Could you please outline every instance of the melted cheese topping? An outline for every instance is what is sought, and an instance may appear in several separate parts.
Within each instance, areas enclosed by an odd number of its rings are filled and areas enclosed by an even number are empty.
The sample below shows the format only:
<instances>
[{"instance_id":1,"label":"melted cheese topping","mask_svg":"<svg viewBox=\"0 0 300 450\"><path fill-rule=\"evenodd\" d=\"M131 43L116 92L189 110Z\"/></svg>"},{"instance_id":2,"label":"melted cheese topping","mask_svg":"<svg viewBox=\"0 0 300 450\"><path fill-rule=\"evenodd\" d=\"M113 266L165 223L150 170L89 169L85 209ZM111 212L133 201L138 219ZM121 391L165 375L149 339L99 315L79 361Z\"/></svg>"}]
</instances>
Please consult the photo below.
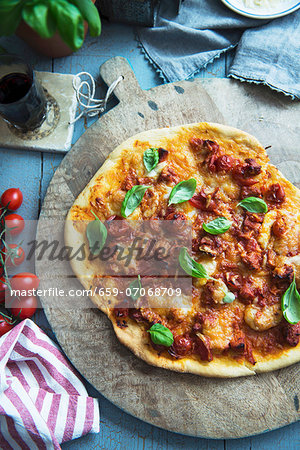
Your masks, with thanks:
<instances>
[{"instance_id":1,"label":"melted cheese topping","mask_svg":"<svg viewBox=\"0 0 300 450\"><path fill-rule=\"evenodd\" d=\"M277 217L277 212L278 211L274 210L266 213L262 224L261 229L258 235L257 240L261 246L264 250L267 249L271 237L271 233L272 227Z\"/></svg>"},{"instance_id":2,"label":"melted cheese topping","mask_svg":"<svg viewBox=\"0 0 300 450\"><path fill-rule=\"evenodd\" d=\"M219 350L223 350L229 347L229 342L233 339L234 333L233 326L233 322L236 316L234 308L230 304L219 311L218 310L218 314L215 314L212 319L204 320L203 328L202 333L209 337L210 341L211 348Z\"/></svg>"}]
</instances>

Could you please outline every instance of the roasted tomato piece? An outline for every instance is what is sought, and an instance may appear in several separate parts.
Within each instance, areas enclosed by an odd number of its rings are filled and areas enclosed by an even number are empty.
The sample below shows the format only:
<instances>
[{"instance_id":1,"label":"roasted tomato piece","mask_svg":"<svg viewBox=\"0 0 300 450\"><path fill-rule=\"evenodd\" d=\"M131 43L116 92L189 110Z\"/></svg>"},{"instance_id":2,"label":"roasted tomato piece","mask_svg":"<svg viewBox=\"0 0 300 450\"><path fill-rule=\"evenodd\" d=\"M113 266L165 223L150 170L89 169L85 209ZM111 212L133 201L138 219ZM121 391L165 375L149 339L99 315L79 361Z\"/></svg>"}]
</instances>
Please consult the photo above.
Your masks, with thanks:
<instances>
[{"instance_id":1,"label":"roasted tomato piece","mask_svg":"<svg viewBox=\"0 0 300 450\"><path fill-rule=\"evenodd\" d=\"M184 356L188 355L192 352L193 346L193 342L190 336L186 335L179 335L174 337L174 341L172 345L169 350L169 353L173 356Z\"/></svg>"},{"instance_id":2,"label":"roasted tomato piece","mask_svg":"<svg viewBox=\"0 0 300 450\"><path fill-rule=\"evenodd\" d=\"M300 323L293 325L287 323L285 327L283 329L283 335L286 341L289 345L293 347L297 346L300 340Z\"/></svg>"},{"instance_id":3,"label":"roasted tomato piece","mask_svg":"<svg viewBox=\"0 0 300 450\"><path fill-rule=\"evenodd\" d=\"M233 170L232 175L235 181L237 181L240 185L245 186L251 186L259 182L258 181L258 180L248 177L247 174L246 170L247 164L238 164Z\"/></svg>"},{"instance_id":4,"label":"roasted tomato piece","mask_svg":"<svg viewBox=\"0 0 300 450\"><path fill-rule=\"evenodd\" d=\"M160 148L158 149L159 155L159 163L166 160L168 156L168 151L162 148Z\"/></svg>"},{"instance_id":5,"label":"roasted tomato piece","mask_svg":"<svg viewBox=\"0 0 300 450\"><path fill-rule=\"evenodd\" d=\"M208 338L202 334L197 332L196 337L194 343L194 353L198 354L203 361L212 361L213 358Z\"/></svg>"}]
</instances>

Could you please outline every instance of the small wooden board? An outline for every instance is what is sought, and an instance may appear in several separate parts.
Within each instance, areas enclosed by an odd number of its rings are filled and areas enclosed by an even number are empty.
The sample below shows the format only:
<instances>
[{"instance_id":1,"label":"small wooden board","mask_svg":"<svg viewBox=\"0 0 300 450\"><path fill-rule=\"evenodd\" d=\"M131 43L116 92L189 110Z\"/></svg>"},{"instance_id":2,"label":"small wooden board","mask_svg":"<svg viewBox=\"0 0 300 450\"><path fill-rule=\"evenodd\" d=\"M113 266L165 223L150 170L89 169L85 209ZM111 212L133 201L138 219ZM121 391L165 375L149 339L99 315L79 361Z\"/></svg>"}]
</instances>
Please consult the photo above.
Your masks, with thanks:
<instances>
[{"instance_id":1,"label":"small wooden board","mask_svg":"<svg viewBox=\"0 0 300 450\"><path fill-rule=\"evenodd\" d=\"M137 358L117 341L109 321L104 314L93 308L82 310L71 310L52 308L54 298L48 296L41 299L48 319L64 351L81 374L106 397L122 409L147 422L169 430L189 435L213 438L239 438L274 429L299 420L299 398L300 393L299 364L271 373L236 379L212 379L168 371L150 366ZM101 75L108 85L121 74L125 78L115 91L120 103L98 121L83 135L64 159L50 183L41 213L41 219L64 218L76 197L115 147L130 136L147 129L204 121L225 123L254 134L264 146L272 146L268 151L272 162L294 183L300 185L299 119L300 115L300 104L272 91L267 87L245 84L230 79L210 79L179 82L160 86L147 91L141 90L127 61L118 57L107 61L101 68ZM37 260L36 264L37 274L42 277L41 288L53 287L51 283L51 263L47 268ZM79 281L62 278L62 287L80 288ZM47 239L40 224L38 231L38 239Z\"/></svg>"}]
</instances>

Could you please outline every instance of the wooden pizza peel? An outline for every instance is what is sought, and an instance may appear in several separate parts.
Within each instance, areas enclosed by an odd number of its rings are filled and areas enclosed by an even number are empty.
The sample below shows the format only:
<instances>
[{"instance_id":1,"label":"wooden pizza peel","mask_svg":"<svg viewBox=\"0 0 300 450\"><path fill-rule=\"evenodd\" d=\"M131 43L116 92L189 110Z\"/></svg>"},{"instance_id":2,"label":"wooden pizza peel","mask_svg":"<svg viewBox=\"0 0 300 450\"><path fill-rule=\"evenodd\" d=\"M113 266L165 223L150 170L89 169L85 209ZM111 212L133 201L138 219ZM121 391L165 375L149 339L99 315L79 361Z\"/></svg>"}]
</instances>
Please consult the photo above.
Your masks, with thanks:
<instances>
[{"instance_id":1,"label":"wooden pizza peel","mask_svg":"<svg viewBox=\"0 0 300 450\"><path fill-rule=\"evenodd\" d=\"M106 316L94 308L79 309L62 306L63 300L48 295L41 299L46 315L59 342L66 354L77 369L95 388L116 405L140 419L168 430L190 435L211 438L239 438L275 429L299 420L299 398L300 393L299 364L270 373L235 379L215 379L177 373L150 366L136 357L118 341ZM102 65L100 71L103 80L109 85L121 74L124 78L114 92L120 103L97 121L77 142L66 156L57 170L48 188L42 210L37 235L37 241L50 238L43 225L44 219L58 219L62 225L56 232L62 235L64 218L75 199L114 148L128 137L148 129L205 121L224 123L239 128L256 136L264 146L273 146L267 151L272 161L290 181L300 186L300 153L299 142L300 104L263 86L252 85L228 79L199 79L163 85L146 91L141 90L130 66L124 58L116 57ZM53 286L52 276L57 266L53 261L46 265L36 260L36 272L42 280L39 288L46 289ZM64 289L82 287L77 280L62 275L58 284ZM90 301L85 297L88 306Z\"/></svg>"}]
</instances>

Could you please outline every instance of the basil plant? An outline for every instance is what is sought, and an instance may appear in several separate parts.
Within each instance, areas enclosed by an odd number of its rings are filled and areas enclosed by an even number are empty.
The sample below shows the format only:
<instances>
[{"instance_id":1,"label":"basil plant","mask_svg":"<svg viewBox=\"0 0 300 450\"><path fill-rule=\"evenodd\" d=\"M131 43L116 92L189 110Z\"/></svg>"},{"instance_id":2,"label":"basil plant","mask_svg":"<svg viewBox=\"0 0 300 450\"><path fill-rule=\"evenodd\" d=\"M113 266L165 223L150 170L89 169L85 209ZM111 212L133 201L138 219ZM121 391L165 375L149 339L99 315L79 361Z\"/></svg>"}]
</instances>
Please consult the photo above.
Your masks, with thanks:
<instances>
[{"instance_id":1,"label":"basil plant","mask_svg":"<svg viewBox=\"0 0 300 450\"><path fill-rule=\"evenodd\" d=\"M0 0L0 35L9 35L14 34L22 20L43 38L51 38L57 30L65 43L74 51L78 50L82 46L84 39L84 20L88 23L91 36L99 36L101 32L101 23L98 11L91 0Z\"/></svg>"}]
</instances>

